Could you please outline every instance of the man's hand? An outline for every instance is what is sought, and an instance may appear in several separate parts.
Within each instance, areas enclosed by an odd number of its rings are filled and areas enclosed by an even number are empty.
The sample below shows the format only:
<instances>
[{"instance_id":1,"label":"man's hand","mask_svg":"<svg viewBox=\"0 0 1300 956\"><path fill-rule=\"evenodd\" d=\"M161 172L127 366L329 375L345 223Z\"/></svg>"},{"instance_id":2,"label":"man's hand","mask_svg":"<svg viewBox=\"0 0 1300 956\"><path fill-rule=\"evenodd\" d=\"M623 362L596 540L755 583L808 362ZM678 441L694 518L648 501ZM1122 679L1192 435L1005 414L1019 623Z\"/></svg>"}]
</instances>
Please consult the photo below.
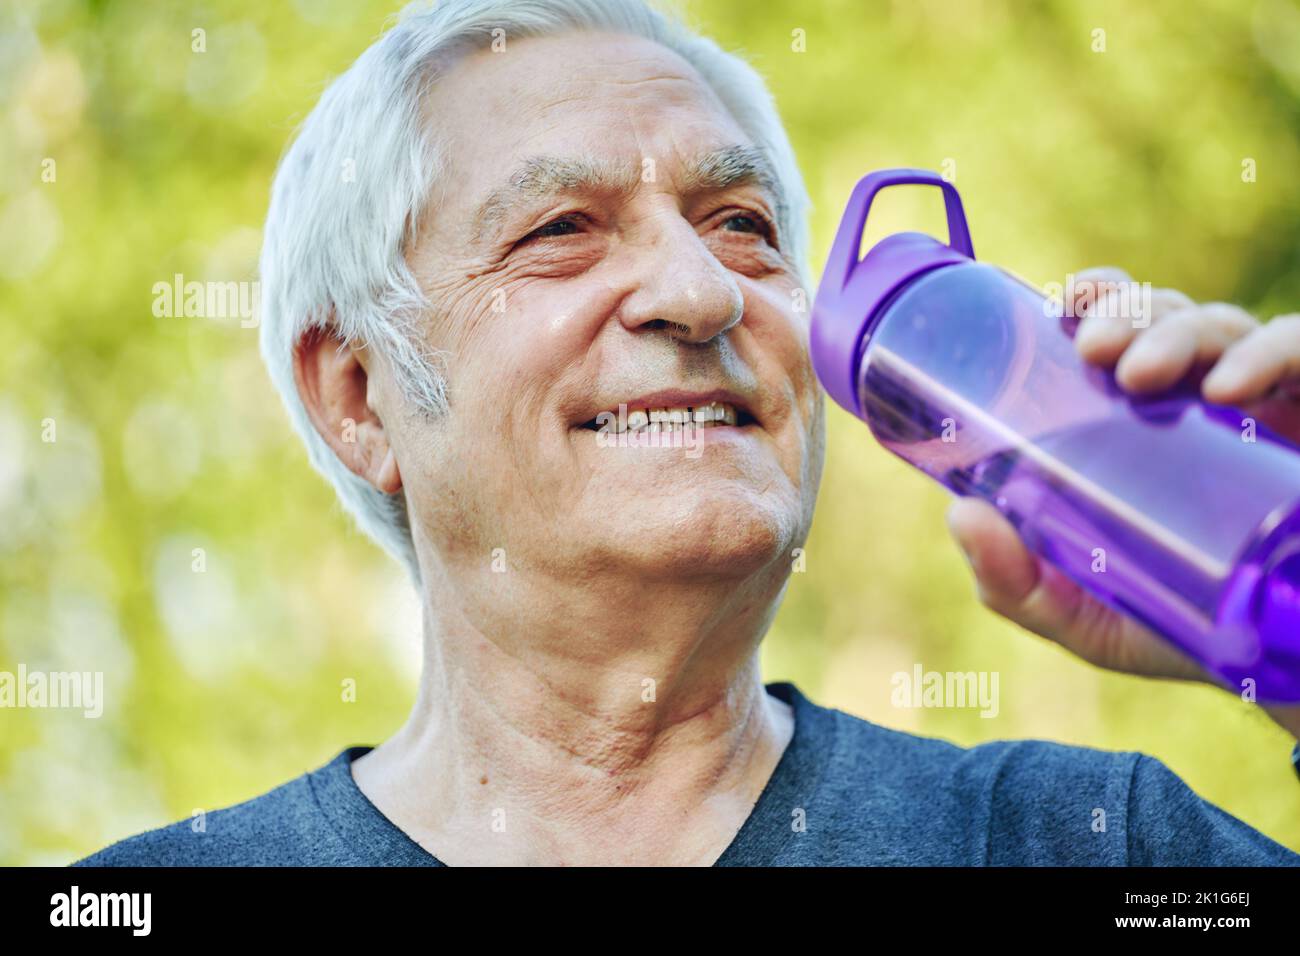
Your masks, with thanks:
<instances>
[{"instance_id":1,"label":"man's hand","mask_svg":"<svg viewBox=\"0 0 1300 956\"><path fill-rule=\"evenodd\" d=\"M1076 336L1076 347L1087 362L1114 369L1120 387L1135 395L1161 391L1175 385L1191 373L1212 366L1201 387L1206 401L1237 407L1284 436L1300 443L1300 314L1281 316L1264 325L1238 307L1224 304L1197 304L1175 289L1152 292L1149 317L1117 316L1120 311L1104 294L1108 284L1133 281L1117 269L1097 269L1077 276L1074 309L1081 319ZM1216 683L1196 662L1140 624L1106 606L1027 549L1012 526L992 505L975 498L959 498L949 511L949 526L974 569L981 600L991 609L1100 667L1138 675ZM1300 737L1300 707L1270 709L1275 720Z\"/></svg>"}]
</instances>

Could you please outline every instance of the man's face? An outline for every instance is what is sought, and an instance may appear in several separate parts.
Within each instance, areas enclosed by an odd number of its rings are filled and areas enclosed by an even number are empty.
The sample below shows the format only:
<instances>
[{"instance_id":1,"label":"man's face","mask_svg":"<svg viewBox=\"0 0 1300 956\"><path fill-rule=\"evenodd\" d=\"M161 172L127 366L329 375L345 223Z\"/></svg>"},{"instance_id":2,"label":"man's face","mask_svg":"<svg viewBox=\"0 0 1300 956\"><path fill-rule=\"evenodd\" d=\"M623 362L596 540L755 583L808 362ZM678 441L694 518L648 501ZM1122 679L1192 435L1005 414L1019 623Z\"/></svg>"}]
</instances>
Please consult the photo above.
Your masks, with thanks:
<instances>
[{"instance_id":1,"label":"man's face","mask_svg":"<svg viewBox=\"0 0 1300 956\"><path fill-rule=\"evenodd\" d=\"M824 449L820 394L807 356L804 296L776 225L777 194L752 143L687 63L655 43L616 34L579 34L509 41L503 52L480 51L458 62L435 87L427 107L445 148L439 183L408 260L432 302L427 344L444 353L451 411L440 419L408 414L385 422L400 465L418 542L428 542L450 563L466 560L488 567L494 549L503 547L509 567L551 568L554 574L630 570L652 577L735 575L785 563L808 530ZM624 405L631 427L653 418L630 448L598 429ZM671 436L682 408L718 421Z\"/></svg>"}]
</instances>

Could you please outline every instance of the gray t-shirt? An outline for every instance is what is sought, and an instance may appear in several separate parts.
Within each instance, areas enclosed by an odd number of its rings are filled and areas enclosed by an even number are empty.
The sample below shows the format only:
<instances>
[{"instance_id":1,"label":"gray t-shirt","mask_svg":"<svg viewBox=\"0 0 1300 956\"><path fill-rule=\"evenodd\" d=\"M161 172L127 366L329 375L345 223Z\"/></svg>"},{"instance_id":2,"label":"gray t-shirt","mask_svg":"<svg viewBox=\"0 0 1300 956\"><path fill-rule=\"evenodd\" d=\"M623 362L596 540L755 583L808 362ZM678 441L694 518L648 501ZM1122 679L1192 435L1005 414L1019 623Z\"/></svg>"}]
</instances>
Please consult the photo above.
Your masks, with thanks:
<instances>
[{"instance_id":1,"label":"gray t-shirt","mask_svg":"<svg viewBox=\"0 0 1300 956\"><path fill-rule=\"evenodd\" d=\"M769 684L768 692L793 706L796 727L791 741L751 813L716 866L887 865L1300 865L1300 857L1197 795L1159 760L1133 752L1117 753L1034 740L990 742L970 748L889 729L810 702L791 684ZM349 764L370 748L353 746L320 768L247 802L208 814L201 833L186 820L126 839L81 861L76 865L307 866L444 865L386 818L355 785ZM1300 789L1278 797L1300 803Z\"/></svg>"}]
</instances>

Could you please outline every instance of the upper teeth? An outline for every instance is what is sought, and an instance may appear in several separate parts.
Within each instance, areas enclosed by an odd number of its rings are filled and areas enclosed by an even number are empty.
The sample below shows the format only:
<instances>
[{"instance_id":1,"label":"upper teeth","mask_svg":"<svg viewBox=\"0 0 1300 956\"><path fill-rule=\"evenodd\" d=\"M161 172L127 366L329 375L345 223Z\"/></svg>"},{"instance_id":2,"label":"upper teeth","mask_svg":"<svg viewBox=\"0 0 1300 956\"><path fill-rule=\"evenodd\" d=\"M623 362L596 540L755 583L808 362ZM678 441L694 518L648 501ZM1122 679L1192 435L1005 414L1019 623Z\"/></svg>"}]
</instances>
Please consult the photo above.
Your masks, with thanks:
<instances>
[{"instance_id":1,"label":"upper teeth","mask_svg":"<svg viewBox=\"0 0 1300 956\"><path fill-rule=\"evenodd\" d=\"M607 427L615 431L633 430L666 431L681 428L689 423L699 427L709 427L715 424L736 425L738 418L735 407L725 403L713 402L703 405L690 407L640 408L629 410L625 414L613 415ZM597 427L602 427L605 417L597 418Z\"/></svg>"}]
</instances>

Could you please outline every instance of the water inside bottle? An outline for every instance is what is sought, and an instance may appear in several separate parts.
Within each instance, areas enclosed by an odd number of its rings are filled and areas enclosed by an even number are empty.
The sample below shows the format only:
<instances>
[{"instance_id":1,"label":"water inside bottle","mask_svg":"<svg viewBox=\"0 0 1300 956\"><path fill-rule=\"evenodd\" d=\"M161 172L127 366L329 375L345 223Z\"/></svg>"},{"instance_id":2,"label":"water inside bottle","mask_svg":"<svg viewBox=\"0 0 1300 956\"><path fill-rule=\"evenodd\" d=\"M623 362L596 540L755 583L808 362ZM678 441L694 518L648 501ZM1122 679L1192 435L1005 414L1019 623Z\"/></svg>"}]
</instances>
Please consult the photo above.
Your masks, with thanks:
<instances>
[{"instance_id":1,"label":"water inside bottle","mask_svg":"<svg viewBox=\"0 0 1300 956\"><path fill-rule=\"evenodd\" d=\"M1296 490L1294 451L1265 433L1251 455L1240 456L1240 413L1181 398L1136 403L1114 393L1074 424L1024 435L989 413L952 398L939 405L904 377L889 375L894 359L883 349L874 359L863 393L867 420L880 441L960 495L975 495L994 503L1018 529L1028 545L1104 601L1173 641L1225 676L1253 678L1261 694L1300 673L1300 499L1280 514L1268 511L1270 502L1283 501ZM1204 465L1238 455L1237 469L1217 469ZM1249 468L1250 501L1242 498L1242 468ZM1278 549L1296 548L1288 557Z\"/></svg>"}]
</instances>

